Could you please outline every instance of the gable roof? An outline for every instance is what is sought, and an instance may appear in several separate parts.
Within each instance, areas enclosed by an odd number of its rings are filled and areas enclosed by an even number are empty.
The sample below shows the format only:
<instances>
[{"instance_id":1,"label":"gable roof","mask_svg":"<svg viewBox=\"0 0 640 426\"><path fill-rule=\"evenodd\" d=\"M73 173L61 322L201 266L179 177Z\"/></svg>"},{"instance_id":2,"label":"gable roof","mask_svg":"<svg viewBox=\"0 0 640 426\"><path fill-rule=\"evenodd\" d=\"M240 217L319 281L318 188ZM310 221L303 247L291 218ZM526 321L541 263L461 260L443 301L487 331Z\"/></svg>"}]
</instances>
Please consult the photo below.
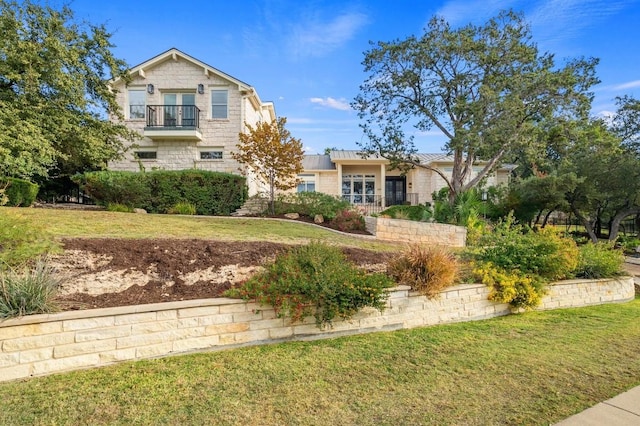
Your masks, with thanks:
<instances>
[{"instance_id":1,"label":"gable roof","mask_svg":"<svg viewBox=\"0 0 640 426\"><path fill-rule=\"evenodd\" d=\"M183 52L176 48L171 48L166 51L155 56L129 69L129 72L132 76L137 74L143 78L146 78L145 74L145 70L152 68L170 59L176 61L180 58L184 59L202 68L204 76L209 76L209 74L213 74L230 81L245 90L253 89L249 84L217 69ZM117 78L112 81L116 82L120 79Z\"/></svg>"},{"instance_id":2,"label":"gable roof","mask_svg":"<svg viewBox=\"0 0 640 426\"><path fill-rule=\"evenodd\" d=\"M181 58L203 69L203 75L208 78L212 74L231 82L237 85L243 94L249 95L249 99L256 109L265 109L269 111L272 119L276 118L275 110L273 102L262 102L259 97L254 87L245 82L234 77L187 54L176 48L170 48L170 49L129 69L129 72L132 76L136 74L145 79L145 71L169 60L176 61ZM111 83L119 83L120 77L112 80Z\"/></svg>"}]
</instances>

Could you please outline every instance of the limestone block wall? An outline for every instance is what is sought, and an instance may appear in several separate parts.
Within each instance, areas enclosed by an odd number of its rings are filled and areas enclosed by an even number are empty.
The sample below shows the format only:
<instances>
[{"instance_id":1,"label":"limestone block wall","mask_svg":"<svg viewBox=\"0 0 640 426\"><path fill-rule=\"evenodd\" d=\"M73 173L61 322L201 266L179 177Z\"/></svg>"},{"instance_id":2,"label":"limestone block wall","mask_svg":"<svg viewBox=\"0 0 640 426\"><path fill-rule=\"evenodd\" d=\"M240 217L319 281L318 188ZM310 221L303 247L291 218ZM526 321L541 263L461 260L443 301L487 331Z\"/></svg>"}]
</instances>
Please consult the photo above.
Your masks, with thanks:
<instances>
[{"instance_id":1,"label":"limestone block wall","mask_svg":"<svg viewBox=\"0 0 640 426\"><path fill-rule=\"evenodd\" d=\"M420 222L407 220L383 218L375 218L375 225L372 220L367 221L367 229L371 232L375 234L377 239L389 241L398 241L410 243L422 243L447 246L452 247L464 247L466 244L466 237L467 231L465 227L436 223Z\"/></svg>"},{"instance_id":2,"label":"limestone block wall","mask_svg":"<svg viewBox=\"0 0 640 426\"><path fill-rule=\"evenodd\" d=\"M207 299L29 316L0 322L0 382L78 369L103 366L115 363L197 351L229 348L243 345L267 343L289 340L304 340L384 330L393 330L455 322L485 319L512 313L509 305L488 301L489 288L481 284L451 286L433 300L410 292L407 286L399 286L390 292L386 310L382 313L374 309L364 309L348 321L335 322L333 328L321 330L317 328L312 317L300 323L292 323L287 319L277 318L273 309L234 299ZM584 281L576 280L553 284L543 302L541 309L553 309L632 300L634 296L633 278Z\"/></svg>"}]
</instances>

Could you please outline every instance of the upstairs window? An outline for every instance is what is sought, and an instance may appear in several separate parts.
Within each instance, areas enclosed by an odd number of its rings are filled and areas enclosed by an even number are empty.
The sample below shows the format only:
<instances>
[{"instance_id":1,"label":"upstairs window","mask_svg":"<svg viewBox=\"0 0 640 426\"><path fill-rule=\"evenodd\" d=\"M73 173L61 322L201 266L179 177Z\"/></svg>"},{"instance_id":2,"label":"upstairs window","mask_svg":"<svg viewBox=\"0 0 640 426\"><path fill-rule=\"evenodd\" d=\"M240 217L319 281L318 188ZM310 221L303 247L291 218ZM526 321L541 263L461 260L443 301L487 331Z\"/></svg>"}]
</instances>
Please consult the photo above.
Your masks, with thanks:
<instances>
[{"instance_id":1,"label":"upstairs window","mask_svg":"<svg viewBox=\"0 0 640 426\"><path fill-rule=\"evenodd\" d=\"M228 92L225 88L225 90L211 90L211 118L216 119L228 119Z\"/></svg>"},{"instance_id":2,"label":"upstairs window","mask_svg":"<svg viewBox=\"0 0 640 426\"><path fill-rule=\"evenodd\" d=\"M128 90L129 114L129 119L145 119L145 108L146 94L144 90Z\"/></svg>"}]
</instances>

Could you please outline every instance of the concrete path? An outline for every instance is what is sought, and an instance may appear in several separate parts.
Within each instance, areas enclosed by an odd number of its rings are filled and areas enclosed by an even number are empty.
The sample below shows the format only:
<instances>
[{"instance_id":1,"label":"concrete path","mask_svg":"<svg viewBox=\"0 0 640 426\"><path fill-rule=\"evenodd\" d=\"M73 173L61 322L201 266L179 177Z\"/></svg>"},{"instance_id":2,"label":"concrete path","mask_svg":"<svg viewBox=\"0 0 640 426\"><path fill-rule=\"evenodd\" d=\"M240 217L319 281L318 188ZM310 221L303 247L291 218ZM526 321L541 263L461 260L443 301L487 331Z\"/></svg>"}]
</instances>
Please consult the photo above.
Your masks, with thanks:
<instances>
[{"instance_id":1,"label":"concrete path","mask_svg":"<svg viewBox=\"0 0 640 426\"><path fill-rule=\"evenodd\" d=\"M556 424L558 426L636 426L640 425L640 385L613 398L592 407L567 419Z\"/></svg>"}]
</instances>

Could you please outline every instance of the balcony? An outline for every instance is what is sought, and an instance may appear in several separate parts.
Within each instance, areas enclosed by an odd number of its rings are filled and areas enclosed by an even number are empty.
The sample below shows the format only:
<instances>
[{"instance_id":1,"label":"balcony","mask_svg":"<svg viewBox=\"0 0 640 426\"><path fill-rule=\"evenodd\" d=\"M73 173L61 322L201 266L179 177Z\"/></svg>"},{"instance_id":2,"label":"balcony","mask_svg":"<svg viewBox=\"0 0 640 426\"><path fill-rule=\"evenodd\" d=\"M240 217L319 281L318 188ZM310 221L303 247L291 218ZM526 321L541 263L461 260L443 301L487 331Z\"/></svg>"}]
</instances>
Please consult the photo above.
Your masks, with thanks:
<instances>
[{"instance_id":1,"label":"balcony","mask_svg":"<svg viewBox=\"0 0 640 426\"><path fill-rule=\"evenodd\" d=\"M202 140L202 134L199 127L200 111L195 105L147 105L146 124L144 131L144 136L156 140L180 139L181 140Z\"/></svg>"}]
</instances>

